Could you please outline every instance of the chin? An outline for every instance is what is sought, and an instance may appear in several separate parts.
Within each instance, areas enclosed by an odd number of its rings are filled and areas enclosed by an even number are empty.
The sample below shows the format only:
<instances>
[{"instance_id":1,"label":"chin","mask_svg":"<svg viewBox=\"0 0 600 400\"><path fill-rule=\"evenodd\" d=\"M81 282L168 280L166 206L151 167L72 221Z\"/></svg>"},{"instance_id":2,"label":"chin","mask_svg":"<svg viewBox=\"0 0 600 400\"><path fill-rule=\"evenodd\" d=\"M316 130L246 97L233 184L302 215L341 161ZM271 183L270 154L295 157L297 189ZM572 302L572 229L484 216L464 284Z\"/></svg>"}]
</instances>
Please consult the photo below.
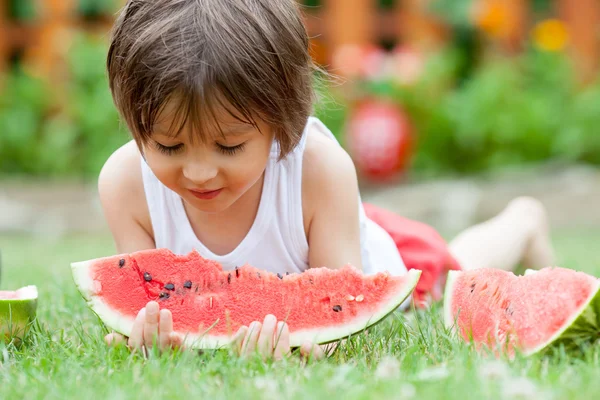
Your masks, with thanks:
<instances>
[{"instance_id":1,"label":"chin","mask_svg":"<svg viewBox=\"0 0 600 400\"><path fill-rule=\"evenodd\" d=\"M187 204L191 206L197 210L205 213L216 214L224 211L228 208L234 203L227 199L219 199L219 198L207 201L205 200L201 200L192 196L187 196L183 198Z\"/></svg>"}]
</instances>

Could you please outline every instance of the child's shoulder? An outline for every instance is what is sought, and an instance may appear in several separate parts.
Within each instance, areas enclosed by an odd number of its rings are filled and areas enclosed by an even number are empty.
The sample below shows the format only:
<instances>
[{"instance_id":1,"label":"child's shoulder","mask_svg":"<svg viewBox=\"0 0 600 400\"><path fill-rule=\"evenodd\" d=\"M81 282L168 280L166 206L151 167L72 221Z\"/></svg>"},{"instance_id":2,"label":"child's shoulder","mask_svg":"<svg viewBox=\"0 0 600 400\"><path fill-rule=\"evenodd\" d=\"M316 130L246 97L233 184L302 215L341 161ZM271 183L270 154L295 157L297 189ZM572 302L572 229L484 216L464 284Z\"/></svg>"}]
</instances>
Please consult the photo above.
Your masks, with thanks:
<instances>
[{"instance_id":1,"label":"child's shoulder","mask_svg":"<svg viewBox=\"0 0 600 400\"><path fill-rule=\"evenodd\" d=\"M106 161L99 175L98 182L98 189L100 201L105 215L112 230L118 230L122 224L129 224L133 221L147 231L151 232L151 226L148 208L145 197L141 166L141 156L135 141L131 141L118 148Z\"/></svg>"},{"instance_id":2,"label":"child's shoulder","mask_svg":"<svg viewBox=\"0 0 600 400\"><path fill-rule=\"evenodd\" d=\"M131 195L131 190L135 191L141 189L143 194L143 186L141 170L141 156L135 142L131 141L114 151L112 155L107 160L101 170L98 181L99 190L102 195L113 197L117 196L128 197Z\"/></svg>"},{"instance_id":3,"label":"child's shoulder","mask_svg":"<svg viewBox=\"0 0 600 400\"><path fill-rule=\"evenodd\" d=\"M350 156L336 141L320 132L318 128L313 126L307 132L306 145L303 156L302 181L303 204L312 205L313 210L320 204L334 204L343 199L350 200L354 198L358 199L358 185L356 169Z\"/></svg>"},{"instance_id":4,"label":"child's shoulder","mask_svg":"<svg viewBox=\"0 0 600 400\"><path fill-rule=\"evenodd\" d=\"M316 126L312 126L306 133L307 134L306 145L303 156L303 176L307 176L311 179L316 178L323 177L323 179L332 178L336 178L341 174L344 176L350 175L356 177L356 172L353 161L344 148L331 138L320 132Z\"/></svg>"}]
</instances>

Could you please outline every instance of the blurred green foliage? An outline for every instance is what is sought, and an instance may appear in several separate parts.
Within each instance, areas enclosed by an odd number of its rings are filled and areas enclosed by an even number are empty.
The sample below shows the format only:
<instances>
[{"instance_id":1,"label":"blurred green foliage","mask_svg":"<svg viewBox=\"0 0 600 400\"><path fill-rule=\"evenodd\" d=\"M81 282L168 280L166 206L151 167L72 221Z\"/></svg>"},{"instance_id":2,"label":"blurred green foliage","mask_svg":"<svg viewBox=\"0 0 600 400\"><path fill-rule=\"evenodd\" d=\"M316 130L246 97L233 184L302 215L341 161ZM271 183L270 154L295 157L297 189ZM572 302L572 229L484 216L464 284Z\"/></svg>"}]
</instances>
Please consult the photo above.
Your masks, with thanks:
<instances>
[{"instance_id":1,"label":"blurred green foliage","mask_svg":"<svg viewBox=\"0 0 600 400\"><path fill-rule=\"evenodd\" d=\"M70 80L64 95L67 99L66 107L58 108L52 93L44 82L17 68L6 77L0 102L0 174L23 174L48 177L60 176L91 177L96 176L107 157L128 138L119 121L109 90L104 68L106 47L104 41L87 36L79 36L73 45L69 61Z\"/></svg>"},{"instance_id":2,"label":"blurred green foliage","mask_svg":"<svg viewBox=\"0 0 600 400\"><path fill-rule=\"evenodd\" d=\"M434 176L477 172L552 160L563 162L584 162L600 165L600 137L595 130L600 124L600 83L583 86L576 83L567 57L560 53L545 53L530 49L517 58L491 59L480 63L465 76L461 76L466 54L457 47L451 47L429 59L419 81L410 85L400 85L391 81L377 80L357 84L365 96L392 98L409 115L417 143L412 165L412 172L420 176ZM5 77L4 90L0 99L0 174L25 174L48 177L81 177L94 180L107 157L129 138L119 119L110 95L105 72L106 41L80 35L70 52L69 69L72 76L64 94L68 101L65 107L58 109L49 89L39 80L18 69ZM340 141L344 142L344 125L352 107L319 79L319 90L323 95L315 113L332 129Z\"/></svg>"},{"instance_id":3,"label":"blurred green foliage","mask_svg":"<svg viewBox=\"0 0 600 400\"><path fill-rule=\"evenodd\" d=\"M430 59L421 80L415 85L401 86L385 81L362 82L362 95L393 99L409 116L418 145L413 160L412 171L419 176L432 176L478 172L549 161L564 162L581 162L600 165L600 137L595 130L600 124L600 83L582 86L577 83L567 57L559 53L546 53L530 50L518 58L490 60L476 68L466 81L459 79L457 72L461 67L463 54L455 49L450 49ZM321 116L339 133L343 131L349 109L341 117L338 112L330 121L324 109L320 111Z\"/></svg>"},{"instance_id":4,"label":"blurred green foliage","mask_svg":"<svg viewBox=\"0 0 600 400\"><path fill-rule=\"evenodd\" d=\"M118 0L78 0L78 8L79 14L86 18L97 18L102 16L106 16L110 15L116 11L119 6L121 2Z\"/></svg>"}]
</instances>

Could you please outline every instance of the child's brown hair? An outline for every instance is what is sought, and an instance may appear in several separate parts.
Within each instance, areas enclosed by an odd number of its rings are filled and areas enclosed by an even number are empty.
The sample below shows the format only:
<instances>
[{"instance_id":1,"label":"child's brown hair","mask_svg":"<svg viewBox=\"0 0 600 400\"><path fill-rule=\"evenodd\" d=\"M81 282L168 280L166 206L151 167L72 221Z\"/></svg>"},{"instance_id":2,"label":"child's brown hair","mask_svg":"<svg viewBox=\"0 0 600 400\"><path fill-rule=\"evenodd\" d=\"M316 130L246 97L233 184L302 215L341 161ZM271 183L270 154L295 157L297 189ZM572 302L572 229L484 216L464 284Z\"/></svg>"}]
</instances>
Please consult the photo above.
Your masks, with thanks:
<instances>
[{"instance_id":1,"label":"child's brown hair","mask_svg":"<svg viewBox=\"0 0 600 400\"><path fill-rule=\"evenodd\" d=\"M295 0L128 0L115 24L107 59L109 82L115 103L138 144L146 143L151 136L156 119L169 101L177 101L171 134L177 134L189 121L203 139L209 121L216 127L216 110L223 107L234 117L255 126L257 117L264 120L273 130L280 147L280 158L293 149L300 139L315 98L312 82L313 63L308 51L309 41L298 5Z\"/></svg>"}]
</instances>

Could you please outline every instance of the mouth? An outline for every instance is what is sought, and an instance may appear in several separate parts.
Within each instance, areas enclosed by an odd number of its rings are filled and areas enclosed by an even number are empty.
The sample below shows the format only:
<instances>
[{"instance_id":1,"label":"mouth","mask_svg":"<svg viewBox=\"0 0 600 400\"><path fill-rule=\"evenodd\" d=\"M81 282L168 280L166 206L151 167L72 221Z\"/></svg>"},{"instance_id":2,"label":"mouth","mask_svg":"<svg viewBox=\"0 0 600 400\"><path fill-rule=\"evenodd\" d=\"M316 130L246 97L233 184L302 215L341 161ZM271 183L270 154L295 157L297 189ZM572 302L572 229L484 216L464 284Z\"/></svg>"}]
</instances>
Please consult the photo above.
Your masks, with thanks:
<instances>
[{"instance_id":1,"label":"mouth","mask_svg":"<svg viewBox=\"0 0 600 400\"><path fill-rule=\"evenodd\" d=\"M212 190L201 190L203 191L195 190L189 190L190 193L199 199L208 200L216 198L222 191L224 189L220 188L222 189Z\"/></svg>"}]
</instances>

